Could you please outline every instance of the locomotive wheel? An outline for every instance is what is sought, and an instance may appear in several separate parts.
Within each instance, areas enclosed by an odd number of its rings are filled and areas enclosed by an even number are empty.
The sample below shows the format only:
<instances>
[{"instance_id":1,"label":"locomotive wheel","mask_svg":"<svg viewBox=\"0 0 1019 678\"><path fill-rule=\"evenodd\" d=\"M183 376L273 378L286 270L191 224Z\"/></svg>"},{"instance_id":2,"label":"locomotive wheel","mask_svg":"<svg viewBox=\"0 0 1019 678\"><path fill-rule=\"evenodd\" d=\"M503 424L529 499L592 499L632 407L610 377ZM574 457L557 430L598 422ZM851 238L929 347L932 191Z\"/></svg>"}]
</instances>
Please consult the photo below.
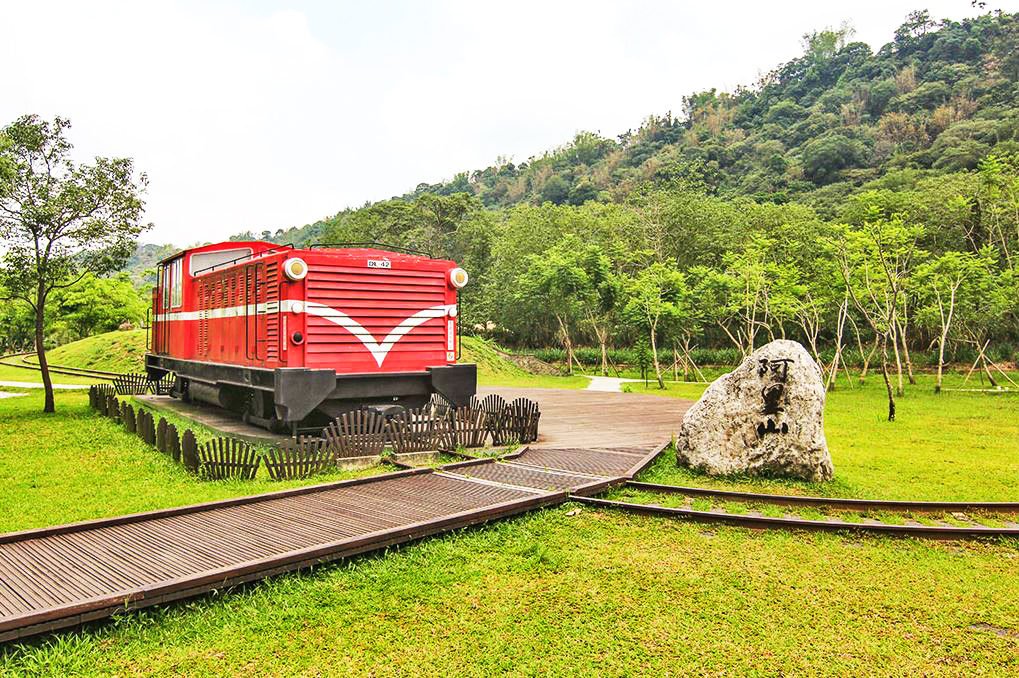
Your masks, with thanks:
<instances>
[{"instance_id":1,"label":"locomotive wheel","mask_svg":"<svg viewBox=\"0 0 1019 678\"><path fill-rule=\"evenodd\" d=\"M250 390L242 414L242 420L246 423L264 428L274 433L285 433L288 429L286 423L280 420L277 416L271 394L255 390Z\"/></svg>"},{"instance_id":2,"label":"locomotive wheel","mask_svg":"<svg viewBox=\"0 0 1019 678\"><path fill-rule=\"evenodd\" d=\"M187 403L191 402L189 391L189 383L187 379L178 376L175 381L170 395L179 398L182 402Z\"/></svg>"}]
</instances>

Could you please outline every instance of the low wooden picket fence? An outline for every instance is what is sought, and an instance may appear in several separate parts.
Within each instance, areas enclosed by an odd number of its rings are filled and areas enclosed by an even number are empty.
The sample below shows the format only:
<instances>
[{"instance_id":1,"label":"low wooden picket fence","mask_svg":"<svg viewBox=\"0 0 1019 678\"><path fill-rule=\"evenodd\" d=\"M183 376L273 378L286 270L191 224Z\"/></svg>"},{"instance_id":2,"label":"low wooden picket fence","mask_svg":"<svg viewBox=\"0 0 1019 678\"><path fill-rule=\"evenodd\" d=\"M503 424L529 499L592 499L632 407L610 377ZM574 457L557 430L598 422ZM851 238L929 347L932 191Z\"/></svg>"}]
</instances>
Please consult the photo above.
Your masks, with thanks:
<instances>
[{"instance_id":1,"label":"low wooden picket fence","mask_svg":"<svg viewBox=\"0 0 1019 678\"><path fill-rule=\"evenodd\" d=\"M249 480L255 478L263 461L271 480L285 480L307 478L357 458L382 458L387 445L397 454L439 451L483 447L489 439L496 447L537 440L540 412L535 402L522 397L508 403L498 395L490 395L480 400L474 397L467 406L455 407L440 397L434 397L425 407L407 410L388 418L373 410L361 409L343 413L324 429L321 437L299 437L263 451L237 439L218 437L200 444L191 428L180 432L176 425L144 408L118 399L122 390L130 394L141 388L141 380L123 381L120 387L109 384L93 385L89 391L90 405L97 411L184 467L189 472L205 480Z\"/></svg>"}]
</instances>

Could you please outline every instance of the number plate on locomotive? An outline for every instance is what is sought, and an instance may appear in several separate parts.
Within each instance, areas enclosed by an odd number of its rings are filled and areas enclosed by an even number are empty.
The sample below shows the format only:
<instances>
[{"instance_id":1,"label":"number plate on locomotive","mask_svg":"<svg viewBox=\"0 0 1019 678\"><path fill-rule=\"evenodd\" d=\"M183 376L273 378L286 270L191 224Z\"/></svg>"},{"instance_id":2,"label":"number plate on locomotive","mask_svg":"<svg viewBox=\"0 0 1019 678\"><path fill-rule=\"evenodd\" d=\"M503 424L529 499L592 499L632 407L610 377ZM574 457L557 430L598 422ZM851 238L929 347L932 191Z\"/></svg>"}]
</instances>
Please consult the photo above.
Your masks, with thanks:
<instances>
[{"instance_id":1,"label":"number plate on locomotive","mask_svg":"<svg viewBox=\"0 0 1019 678\"><path fill-rule=\"evenodd\" d=\"M390 259L384 258L382 259L371 259L367 260L367 266L370 268L376 268L391 269L391 264Z\"/></svg>"}]
</instances>

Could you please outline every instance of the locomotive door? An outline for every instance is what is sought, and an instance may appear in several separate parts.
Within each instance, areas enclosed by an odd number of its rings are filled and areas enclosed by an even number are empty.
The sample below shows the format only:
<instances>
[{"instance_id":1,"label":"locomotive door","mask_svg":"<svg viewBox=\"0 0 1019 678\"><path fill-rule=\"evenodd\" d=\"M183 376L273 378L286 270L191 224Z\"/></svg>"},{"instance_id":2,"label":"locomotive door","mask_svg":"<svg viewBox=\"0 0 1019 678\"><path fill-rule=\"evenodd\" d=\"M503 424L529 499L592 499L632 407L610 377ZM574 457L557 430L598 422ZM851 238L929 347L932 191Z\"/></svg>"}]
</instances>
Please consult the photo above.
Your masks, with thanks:
<instances>
[{"instance_id":1,"label":"locomotive door","mask_svg":"<svg viewBox=\"0 0 1019 678\"><path fill-rule=\"evenodd\" d=\"M170 354L170 337L171 325L169 317L174 308L181 305L180 296L175 285L179 286L180 268L178 262L182 259L179 257L172 262L157 265L157 283L153 291L152 330L152 348L154 353L161 354Z\"/></svg>"},{"instance_id":2,"label":"locomotive door","mask_svg":"<svg viewBox=\"0 0 1019 678\"><path fill-rule=\"evenodd\" d=\"M279 362L279 289L278 268L276 264L257 263L246 265L244 275L245 335L244 342L245 358L254 363L268 363Z\"/></svg>"}]
</instances>

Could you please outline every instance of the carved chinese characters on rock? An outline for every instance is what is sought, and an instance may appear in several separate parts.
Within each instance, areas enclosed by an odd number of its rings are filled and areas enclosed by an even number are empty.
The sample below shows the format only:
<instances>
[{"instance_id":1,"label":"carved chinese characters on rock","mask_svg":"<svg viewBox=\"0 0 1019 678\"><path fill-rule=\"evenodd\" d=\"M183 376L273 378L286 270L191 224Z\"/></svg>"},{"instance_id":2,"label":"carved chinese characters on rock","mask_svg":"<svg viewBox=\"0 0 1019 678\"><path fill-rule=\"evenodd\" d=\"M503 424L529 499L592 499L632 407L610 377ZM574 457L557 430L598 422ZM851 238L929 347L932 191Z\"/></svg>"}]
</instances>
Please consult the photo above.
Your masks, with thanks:
<instances>
[{"instance_id":1,"label":"carved chinese characters on rock","mask_svg":"<svg viewBox=\"0 0 1019 678\"><path fill-rule=\"evenodd\" d=\"M789 424L784 419L785 408L784 402L789 371L789 366L793 359L771 359L763 358L758 361L757 375L764 381L761 391L763 403L761 412L767 418L758 423L756 431L759 437L769 434L778 433L786 434L789 430Z\"/></svg>"}]
</instances>

